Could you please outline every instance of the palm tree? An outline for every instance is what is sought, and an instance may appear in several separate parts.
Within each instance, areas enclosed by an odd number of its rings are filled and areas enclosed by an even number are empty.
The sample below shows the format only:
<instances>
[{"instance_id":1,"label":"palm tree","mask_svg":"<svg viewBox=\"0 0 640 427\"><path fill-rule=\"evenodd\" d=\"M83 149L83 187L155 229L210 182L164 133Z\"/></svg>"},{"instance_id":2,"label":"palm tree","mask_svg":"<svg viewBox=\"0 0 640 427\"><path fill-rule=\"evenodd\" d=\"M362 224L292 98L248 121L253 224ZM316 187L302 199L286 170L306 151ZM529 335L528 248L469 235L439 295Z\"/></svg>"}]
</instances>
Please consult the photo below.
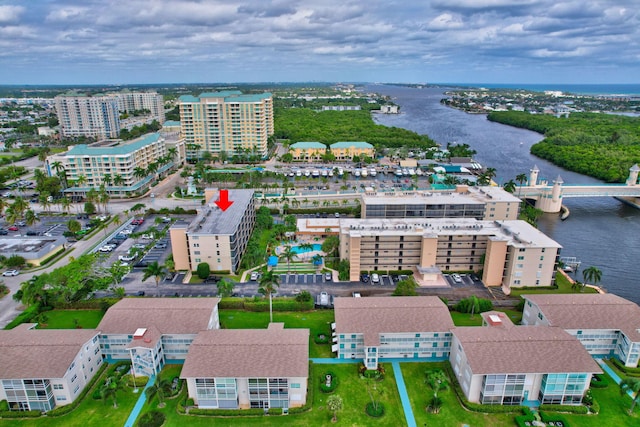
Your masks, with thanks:
<instances>
[{"instance_id":1,"label":"palm tree","mask_svg":"<svg viewBox=\"0 0 640 427\"><path fill-rule=\"evenodd\" d=\"M15 222L19 220L21 216L20 216L14 208L12 204L6 208L5 213L5 218L8 224L15 224Z\"/></svg>"},{"instance_id":2,"label":"palm tree","mask_svg":"<svg viewBox=\"0 0 640 427\"><path fill-rule=\"evenodd\" d=\"M63 212L68 213L71 207L71 200L67 197L65 196L60 199L60 204L63 211Z\"/></svg>"},{"instance_id":3,"label":"palm tree","mask_svg":"<svg viewBox=\"0 0 640 427\"><path fill-rule=\"evenodd\" d=\"M629 414L632 414L636 404L640 402L640 379L631 377L627 377L620 382L620 390L621 396L631 391L632 404L629 410Z\"/></svg>"},{"instance_id":4,"label":"palm tree","mask_svg":"<svg viewBox=\"0 0 640 427\"><path fill-rule=\"evenodd\" d=\"M591 266L585 269L582 272L585 282L591 282L595 285L600 282L600 281L602 277L602 271L596 267L595 266Z\"/></svg>"},{"instance_id":5,"label":"palm tree","mask_svg":"<svg viewBox=\"0 0 640 427\"><path fill-rule=\"evenodd\" d=\"M66 170L63 165L60 161L56 161L51 164L51 167L56 170L56 174L59 178L63 186L63 188L67 188L68 186L67 178L66 174Z\"/></svg>"},{"instance_id":6,"label":"palm tree","mask_svg":"<svg viewBox=\"0 0 640 427\"><path fill-rule=\"evenodd\" d=\"M518 197L520 197L521 193L521 188L524 183L528 181L528 178L526 174L523 173L516 175L515 179L520 185Z\"/></svg>"},{"instance_id":7,"label":"palm tree","mask_svg":"<svg viewBox=\"0 0 640 427\"><path fill-rule=\"evenodd\" d=\"M112 178L111 174L107 173L103 175L102 180L105 186L111 186L113 182L113 178Z\"/></svg>"},{"instance_id":8,"label":"palm tree","mask_svg":"<svg viewBox=\"0 0 640 427\"><path fill-rule=\"evenodd\" d=\"M507 192L511 193L515 192L516 185L514 181L512 180L510 180L503 185L503 189Z\"/></svg>"},{"instance_id":9,"label":"palm tree","mask_svg":"<svg viewBox=\"0 0 640 427\"><path fill-rule=\"evenodd\" d=\"M38 219L34 211L30 209L28 209L25 213L24 217L25 221L28 226L33 226L31 225L35 224Z\"/></svg>"},{"instance_id":10,"label":"palm tree","mask_svg":"<svg viewBox=\"0 0 640 427\"><path fill-rule=\"evenodd\" d=\"M287 273L290 274L290 263L296 256L297 255L293 249L290 245L286 245L282 253L280 254L279 258L284 259L286 259L287 263Z\"/></svg>"},{"instance_id":11,"label":"palm tree","mask_svg":"<svg viewBox=\"0 0 640 427\"><path fill-rule=\"evenodd\" d=\"M148 174L146 169L139 166L136 166L133 171L133 175L136 179L141 180L147 176Z\"/></svg>"},{"instance_id":12,"label":"palm tree","mask_svg":"<svg viewBox=\"0 0 640 427\"><path fill-rule=\"evenodd\" d=\"M107 400L112 399L114 408L117 408L117 391L121 389L123 384L117 377L113 376L114 377L108 377L104 384L100 389L100 395L102 399L106 402Z\"/></svg>"},{"instance_id":13,"label":"palm tree","mask_svg":"<svg viewBox=\"0 0 640 427\"><path fill-rule=\"evenodd\" d=\"M273 270L269 271L264 270L260 279L259 284L258 292L266 296L268 296L269 300L270 316L270 322L273 322L272 305L272 294L276 292L279 285L279 276L274 273Z\"/></svg>"},{"instance_id":14,"label":"palm tree","mask_svg":"<svg viewBox=\"0 0 640 427\"><path fill-rule=\"evenodd\" d=\"M26 201L21 197L16 197L12 205L11 205L14 210L19 217L23 216L25 211L29 208L28 202Z\"/></svg>"},{"instance_id":15,"label":"palm tree","mask_svg":"<svg viewBox=\"0 0 640 427\"><path fill-rule=\"evenodd\" d=\"M3 212L7 205L4 198L0 198L0 214L1 216Z\"/></svg>"},{"instance_id":16,"label":"palm tree","mask_svg":"<svg viewBox=\"0 0 640 427\"><path fill-rule=\"evenodd\" d=\"M166 395L171 393L171 382L167 379L161 379L153 384L153 385L146 389L145 393L149 402L154 398L157 394L159 403L163 403L164 399Z\"/></svg>"},{"instance_id":17,"label":"palm tree","mask_svg":"<svg viewBox=\"0 0 640 427\"><path fill-rule=\"evenodd\" d=\"M106 189L105 184L101 184L100 189L98 196L98 199L99 203L103 205L105 213L108 213L108 205L110 198L109 194Z\"/></svg>"},{"instance_id":18,"label":"palm tree","mask_svg":"<svg viewBox=\"0 0 640 427\"><path fill-rule=\"evenodd\" d=\"M142 281L146 281L149 277L153 276L155 280L158 294L159 296L159 283L165 273L165 269L164 265L161 265L156 261L147 266L144 270L144 273Z\"/></svg>"},{"instance_id":19,"label":"palm tree","mask_svg":"<svg viewBox=\"0 0 640 427\"><path fill-rule=\"evenodd\" d=\"M124 179L121 174L115 174L113 178L113 184L116 186L121 186L123 185L125 180Z\"/></svg>"},{"instance_id":20,"label":"palm tree","mask_svg":"<svg viewBox=\"0 0 640 427\"><path fill-rule=\"evenodd\" d=\"M82 228L82 224L78 221L74 219L70 219L72 220L67 221L66 226L67 224L67 228L70 232L75 234L75 233L79 232Z\"/></svg>"},{"instance_id":21,"label":"palm tree","mask_svg":"<svg viewBox=\"0 0 640 427\"><path fill-rule=\"evenodd\" d=\"M306 254L312 250L313 250L313 244L309 243L310 242L307 242L300 244L298 247Z\"/></svg>"}]
</instances>

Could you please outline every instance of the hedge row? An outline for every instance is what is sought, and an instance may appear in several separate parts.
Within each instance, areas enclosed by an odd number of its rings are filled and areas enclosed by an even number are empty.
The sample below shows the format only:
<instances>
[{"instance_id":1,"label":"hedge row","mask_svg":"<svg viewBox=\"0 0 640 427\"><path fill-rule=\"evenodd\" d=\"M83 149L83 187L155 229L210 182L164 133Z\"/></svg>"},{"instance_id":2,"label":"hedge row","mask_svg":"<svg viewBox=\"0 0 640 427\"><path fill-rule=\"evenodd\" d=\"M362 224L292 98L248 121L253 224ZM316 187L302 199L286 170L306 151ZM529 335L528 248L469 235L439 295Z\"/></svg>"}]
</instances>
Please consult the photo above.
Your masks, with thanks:
<instances>
[{"instance_id":1,"label":"hedge row","mask_svg":"<svg viewBox=\"0 0 640 427\"><path fill-rule=\"evenodd\" d=\"M219 306L220 309L241 309L254 312L269 312L269 300L265 298L261 298L224 298L220 301ZM280 298L273 298L272 304L273 306L273 311L308 311L314 309L314 300L300 302L292 298L278 297Z\"/></svg>"},{"instance_id":2,"label":"hedge row","mask_svg":"<svg viewBox=\"0 0 640 427\"><path fill-rule=\"evenodd\" d=\"M636 367L635 368L631 367L626 367L619 359L615 358L610 358L612 359L609 359L619 370L630 376L637 377L635 376L640 376L640 368Z\"/></svg>"},{"instance_id":3,"label":"hedge row","mask_svg":"<svg viewBox=\"0 0 640 427\"><path fill-rule=\"evenodd\" d=\"M39 309L39 305L36 304L31 306L26 309L5 327L4 329L12 329L20 324L29 322L38 315L40 311Z\"/></svg>"},{"instance_id":4,"label":"hedge row","mask_svg":"<svg viewBox=\"0 0 640 427\"><path fill-rule=\"evenodd\" d=\"M84 300L69 303L61 302L57 302L53 304L53 307L57 309L100 309L105 311L120 300L120 298L112 297L101 298Z\"/></svg>"},{"instance_id":5,"label":"hedge row","mask_svg":"<svg viewBox=\"0 0 640 427\"><path fill-rule=\"evenodd\" d=\"M523 408L523 415L516 416L515 420L518 427L530 427L535 419L534 415L529 408ZM560 422L566 427L570 426L569 425L565 418L558 414L549 415L542 411L540 411L540 417L543 423L548 424L552 422L555 424L556 422Z\"/></svg>"},{"instance_id":6,"label":"hedge row","mask_svg":"<svg viewBox=\"0 0 640 427\"><path fill-rule=\"evenodd\" d=\"M540 406L540 411L547 411L562 412L576 414L587 414L589 411L587 407L583 405L570 405L548 404L544 404Z\"/></svg>"},{"instance_id":7,"label":"hedge row","mask_svg":"<svg viewBox=\"0 0 640 427\"><path fill-rule=\"evenodd\" d=\"M42 412L38 410L31 410L29 411L0 411L0 418L36 418L41 416Z\"/></svg>"},{"instance_id":8,"label":"hedge row","mask_svg":"<svg viewBox=\"0 0 640 427\"><path fill-rule=\"evenodd\" d=\"M235 417L244 416L260 416L264 415L264 409L259 408L247 409L205 409L193 408L189 410L189 414L192 415L223 416Z\"/></svg>"},{"instance_id":9,"label":"hedge row","mask_svg":"<svg viewBox=\"0 0 640 427\"><path fill-rule=\"evenodd\" d=\"M56 417L64 415L76 409L79 405L102 376L103 372L106 370L109 365L105 362L103 362L93 377L73 402L67 405L57 407L47 413L47 416Z\"/></svg>"}]
</instances>

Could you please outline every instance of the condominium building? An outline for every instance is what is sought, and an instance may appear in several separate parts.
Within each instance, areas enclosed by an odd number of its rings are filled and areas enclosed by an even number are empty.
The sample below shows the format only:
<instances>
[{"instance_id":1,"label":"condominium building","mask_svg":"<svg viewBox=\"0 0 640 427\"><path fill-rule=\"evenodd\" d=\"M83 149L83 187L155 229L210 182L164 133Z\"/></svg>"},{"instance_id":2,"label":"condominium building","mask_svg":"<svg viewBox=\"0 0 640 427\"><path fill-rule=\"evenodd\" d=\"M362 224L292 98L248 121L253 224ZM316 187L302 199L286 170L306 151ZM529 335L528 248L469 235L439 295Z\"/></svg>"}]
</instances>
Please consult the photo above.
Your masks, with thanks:
<instances>
[{"instance_id":1,"label":"condominium building","mask_svg":"<svg viewBox=\"0 0 640 427\"><path fill-rule=\"evenodd\" d=\"M221 210L214 201L219 200L220 194L216 189L206 189L205 194L206 203L191 223L177 222L170 228L171 246L176 270L185 270L196 271L198 264L207 263L212 271L236 273L252 232L255 225L255 203L252 190L228 190L228 199L233 202L226 210Z\"/></svg>"},{"instance_id":2,"label":"condominium building","mask_svg":"<svg viewBox=\"0 0 640 427\"><path fill-rule=\"evenodd\" d=\"M299 161L317 161L322 159L322 156L326 154L327 149L326 145L319 142L298 142L293 144L289 148L294 160Z\"/></svg>"},{"instance_id":3,"label":"condominium building","mask_svg":"<svg viewBox=\"0 0 640 427\"><path fill-rule=\"evenodd\" d=\"M0 401L6 400L10 410L21 411L49 411L54 408L72 403L97 372L103 360L96 330L73 329L65 330L57 330L35 329L36 324L22 324L13 329L0 331Z\"/></svg>"},{"instance_id":4,"label":"condominium building","mask_svg":"<svg viewBox=\"0 0 640 427\"><path fill-rule=\"evenodd\" d=\"M181 378L186 379L189 396L199 408L243 409L252 408L290 408L302 406L306 403L307 386L309 371L309 329L284 329L284 323L271 323L267 329L212 330L199 333L191 345L181 373Z\"/></svg>"},{"instance_id":5,"label":"condominium building","mask_svg":"<svg viewBox=\"0 0 640 427\"><path fill-rule=\"evenodd\" d=\"M61 130L62 137L72 137L117 138L121 130L120 113L128 113L136 111L149 110L148 115L143 119L133 121L124 127L130 128L143 123L150 123L155 120L162 124L165 119L163 96L155 92L119 92L92 96L74 93L60 95L55 97L55 106Z\"/></svg>"},{"instance_id":6,"label":"condominium building","mask_svg":"<svg viewBox=\"0 0 640 427\"><path fill-rule=\"evenodd\" d=\"M553 284L556 260L561 246L525 221L516 220L494 221L480 221L472 218L386 219L344 219L340 218L340 258L350 261L350 280L357 281L361 271L413 270L419 284L432 279L442 271L482 271L482 280L486 286L502 286L503 291L508 294L512 287L533 286L549 286Z\"/></svg>"},{"instance_id":7,"label":"condominium building","mask_svg":"<svg viewBox=\"0 0 640 427\"><path fill-rule=\"evenodd\" d=\"M330 152L334 155L336 160L352 160L355 155L359 157L366 156L372 158L374 157L375 151L373 145L366 142L337 142L330 145Z\"/></svg>"},{"instance_id":8,"label":"condominium building","mask_svg":"<svg viewBox=\"0 0 640 427\"><path fill-rule=\"evenodd\" d=\"M185 361L189 347L199 332L219 328L218 298L124 298L108 309L97 328L100 335L100 346L104 359L109 362L129 359L136 375L152 376L157 374L168 361L175 363Z\"/></svg>"},{"instance_id":9,"label":"condominium building","mask_svg":"<svg viewBox=\"0 0 640 427\"><path fill-rule=\"evenodd\" d=\"M518 217L521 200L517 197L499 187L471 187L464 185L458 185L455 190L439 191L435 190L429 191L393 192L395 193L369 191L363 194L361 199L362 213L362 218L474 218L478 220L516 220Z\"/></svg>"},{"instance_id":10,"label":"condominium building","mask_svg":"<svg viewBox=\"0 0 640 427\"><path fill-rule=\"evenodd\" d=\"M209 152L216 155L222 152L230 154L254 153L266 158L267 154L267 139L274 131L272 97L271 93L255 94L243 94L239 91L222 91L224 92L203 93L198 96L185 95L180 97L179 101L182 135L186 140L188 146L194 145L200 153Z\"/></svg>"},{"instance_id":11,"label":"condominium building","mask_svg":"<svg viewBox=\"0 0 640 427\"><path fill-rule=\"evenodd\" d=\"M618 357L627 367L637 367L640 360L640 307L635 303L613 294L544 294L536 295L522 295L525 300L522 323L526 325L547 325L561 328L578 339L589 353L595 357Z\"/></svg>"},{"instance_id":12,"label":"condominium building","mask_svg":"<svg viewBox=\"0 0 640 427\"><path fill-rule=\"evenodd\" d=\"M118 99L111 96L93 96L91 97L79 94L67 94L54 97L57 115L59 122L61 135L63 138L70 137L113 138L117 138L120 130L119 109Z\"/></svg>"},{"instance_id":13,"label":"condominium building","mask_svg":"<svg viewBox=\"0 0 640 427\"><path fill-rule=\"evenodd\" d=\"M515 326L503 312L482 313L485 327L457 327L452 329L450 363L465 396L470 402L495 405L550 404L579 405L589 387L592 375L603 373L598 365L575 337L556 327Z\"/></svg>"},{"instance_id":14,"label":"condominium building","mask_svg":"<svg viewBox=\"0 0 640 427\"><path fill-rule=\"evenodd\" d=\"M152 133L131 141L107 140L88 145L82 144L69 147L68 151L50 156L45 161L45 170L49 176L56 176L64 169L69 187L64 190L66 194L80 196L84 195L92 188L97 188L103 184L108 192L114 196L124 196L143 191L150 186L154 179L162 175L170 169L182 163L185 155L184 140L172 138L166 138L158 133Z\"/></svg>"},{"instance_id":15,"label":"condominium building","mask_svg":"<svg viewBox=\"0 0 640 427\"><path fill-rule=\"evenodd\" d=\"M378 297L356 298L335 298L334 303L337 343L337 359L362 359L367 369L376 369L381 360L393 358L420 358L434 361L447 359L450 351L451 336L450 331L454 325L447 306L436 296L422 296L420 297Z\"/></svg>"},{"instance_id":16,"label":"condominium building","mask_svg":"<svg viewBox=\"0 0 640 427\"><path fill-rule=\"evenodd\" d=\"M137 111L148 110L150 115L153 120L157 120L161 125L165 120L164 103L163 96L155 92L132 92L124 91L111 94L108 95L114 97L118 100L118 107L119 111L128 113Z\"/></svg>"}]
</instances>

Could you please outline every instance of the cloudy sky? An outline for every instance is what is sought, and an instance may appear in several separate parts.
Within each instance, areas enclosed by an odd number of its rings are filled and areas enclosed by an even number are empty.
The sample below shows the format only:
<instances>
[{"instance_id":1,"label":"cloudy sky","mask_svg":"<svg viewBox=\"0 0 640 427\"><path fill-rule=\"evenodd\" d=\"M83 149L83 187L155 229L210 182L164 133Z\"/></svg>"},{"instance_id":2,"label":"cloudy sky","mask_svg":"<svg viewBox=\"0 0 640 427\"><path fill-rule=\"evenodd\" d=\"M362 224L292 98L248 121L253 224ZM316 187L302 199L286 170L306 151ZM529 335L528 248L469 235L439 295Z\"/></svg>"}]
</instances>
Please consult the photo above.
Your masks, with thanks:
<instances>
[{"instance_id":1,"label":"cloudy sky","mask_svg":"<svg viewBox=\"0 0 640 427\"><path fill-rule=\"evenodd\" d=\"M58 84L200 82L330 81L504 83L640 83L640 8L637 0L251 0L0 0L0 84Z\"/></svg>"}]
</instances>

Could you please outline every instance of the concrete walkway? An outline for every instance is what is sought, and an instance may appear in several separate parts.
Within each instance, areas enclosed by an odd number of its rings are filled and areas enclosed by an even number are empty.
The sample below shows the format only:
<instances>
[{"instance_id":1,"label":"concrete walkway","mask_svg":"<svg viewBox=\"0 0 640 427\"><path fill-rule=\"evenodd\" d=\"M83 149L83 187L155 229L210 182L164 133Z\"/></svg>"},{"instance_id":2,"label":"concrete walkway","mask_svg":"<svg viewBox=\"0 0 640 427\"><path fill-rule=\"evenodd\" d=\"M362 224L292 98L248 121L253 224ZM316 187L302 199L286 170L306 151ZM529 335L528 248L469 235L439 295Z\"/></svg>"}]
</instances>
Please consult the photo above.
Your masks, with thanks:
<instances>
[{"instance_id":1,"label":"concrete walkway","mask_svg":"<svg viewBox=\"0 0 640 427\"><path fill-rule=\"evenodd\" d=\"M400 362L394 361L390 364L392 364L398 390L401 400L404 411L405 416L408 427L417 427L417 426L409 398L407 392L402 372L400 366Z\"/></svg>"},{"instance_id":2,"label":"concrete walkway","mask_svg":"<svg viewBox=\"0 0 640 427\"><path fill-rule=\"evenodd\" d=\"M146 402L146 390L150 387L155 383L156 377L152 375L149 380L143 389L139 389L140 395L125 424L125 427L133 427L143 407Z\"/></svg>"}]
</instances>

